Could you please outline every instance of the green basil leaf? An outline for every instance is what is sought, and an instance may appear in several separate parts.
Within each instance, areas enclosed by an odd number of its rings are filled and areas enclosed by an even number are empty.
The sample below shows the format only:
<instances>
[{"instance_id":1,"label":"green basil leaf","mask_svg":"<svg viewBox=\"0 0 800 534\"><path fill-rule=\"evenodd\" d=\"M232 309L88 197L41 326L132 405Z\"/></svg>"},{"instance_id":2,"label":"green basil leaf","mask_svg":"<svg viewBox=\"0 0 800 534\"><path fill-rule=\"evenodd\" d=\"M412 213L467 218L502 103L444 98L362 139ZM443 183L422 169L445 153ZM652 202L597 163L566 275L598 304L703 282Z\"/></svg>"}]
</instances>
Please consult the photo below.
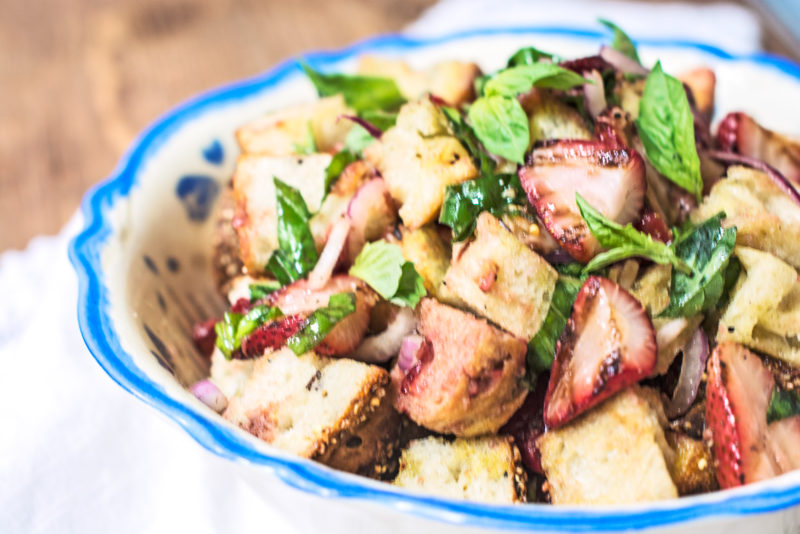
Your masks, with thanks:
<instances>
[{"instance_id":1,"label":"green basil leaf","mask_svg":"<svg viewBox=\"0 0 800 534\"><path fill-rule=\"evenodd\" d=\"M256 306L245 314L236 313L228 311L223 315L223 319L215 324L216 344L226 358L230 359L233 353L240 348L243 340L261 325L269 321L282 317L281 311L277 308L266 306Z\"/></svg>"},{"instance_id":2,"label":"green basil leaf","mask_svg":"<svg viewBox=\"0 0 800 534\"><path fill-rule=\"evenodd\" d=\"M565 328L578 293L583 284L582 280L566 276L559 276L555 286L548 312L540 329L528 345L527 359L529 378L533 381L539 373L551 368L555 357L556 345Z\"/></svg>"},{"instance_id":3,"label":"green basil leaf","mask_svg":"<svg viewBox=\"0 0 800 534\"><path fill-rule=\"evenodd\" d=\"M507 63L508 68L521 65L531 65L538 62L543 59L551 60L557 62L554 55L540 50L533 47L525 47L516 51L509 59Z\"/></svg>"},{"instance_id":4,"label":"green basil leaf","mask_svg":"<svg viewBox=\"0 0 800 534\"><path fill-rule=\"evenodd\" d=\"M272 255L267 265L267 269L284 285L304 277L312 270L318 258L315 244L309 225L311 215L303 198L299 191L275 177L274 181L276 193L277 229L279 248Z\"/></svg>"},{"instance_id":5,"label":"green basil leaf","mask_svg":"<svg viewBox=\"0 0 800 534\"><path fill-rule=\"evenodd\" d=\"M441 110L447 118L454 135L466 149L470 155L476 167L480 169L482 175L486 175L493 174L496 166L495 162L481 146L473 130L467 122L462 114L458 109L447 106L441 106Z\"/></svg>"},{"instance_id":6,"label":"green basil leaf","mask_svg":"<svg viewBox=\"0 0 800 534\"><path fill-rule=\"evenodd\" d=\"M363 280L385 299L395 304L416 307L420 299L426 294L421 276L416 271L412 263L405 260L400 247L382 240L366 244L355 260L348 273Z\"/></svg>"},{"instance_id":7,"label":"green basil leaf","mask_svg":"<svg viewBox=\"0 0 800 534\"><path fill-rule=\"evenodd\" d=\"M490 153L521 164L530 141L529 124L528 118L518 100L514 97L494 95L480 98L471 105L468 112L468 117L476 136Z\"/></svg>"},{"instance_id":8,"label":"green basil leaf","mask_svg":"<svg viewBox=\"0 0 800 534\"><path fill-rule=\"evenodd\" d=\"M345 149L336 153L332 158L326 170L326 175L324 184L325 190L324 197L327 197L333 185L339 178L346 167L358 159L356 155L351 150Z\"/></svg>"},{"instance_id":9,"label":"green basil leaf","mask_svg":"<svg viewBox=\"0 0 800 534\"><path fill-rule=\"evenodd\" d=\"M598 22L605 26L613 32L614 36L613 35L612 47L628 57L641 64L641 62L635 45L628 35L618 26L612 22L604 19L598 19Z\"/></svg>"},{"instance_id":10,"label":"green basil leaf","mask_svg":"<svg viewBox=\"0 0 800 534\"><path fill-rule=\"evenodd\" d=\"M485 176L446 188L442 207L439 218L439 222L452 228L454 241L462 241L470 237L475 229L476 221L481 212L487 211L497 216L507 213L525 212L527 204L525 194L516 175L507 174Z\"/></svg>"},{"instance_id":11,"label":"green basil leaf","mask_svg":"<svg viewBox=\"0 0 800 534\"><path fill-rule=\"evenodd\" d=\"M228 360L234 351L241 346L236 344L236 331L239 323L243 315L242 314L226 311L223 316L223 319L215 324L216 341L216 345L221 351Z\"/></svg>"},{"instance_id":12,"label":"green basil leaf","mask_svg":"<svg viewBox=\"0 0 800 534\"><path fill-rule=\"evenodd\" d=\"M494 75L485 85L483 89L486 95L515 96L520 93L530 90L533 86L552 89L565 90L592 82L572 71L551 63L535 63L527 65L523 65L507 68Z\"/></svg>"},{"instance_id":13,"label":"green basil leaf","mask_svg":"<svg viewBox=\"0 0 800 534\"><path fill-rule=\"evenodd\" d=\"M375 141L375 138L363 127L359 124L354 124L345 139L345 148L355 154L361 153L364 149ZM360 116L384 132L396 124L397 112L387 112L380 110L368 110L361 113Z\"/></svg>"},{"instance_id":14,"label":"green basil leaf","mask_svg":"<svg viewBox=\"0 0 800 534\"><path fill-rule=\"evenodd\" d=\"M663 72L659 61L648 75L643 94L639 104L639 116L635 121L637 129L645 150L646 157L656 169L667 178L696 196L699 202L702 197L703 182L700 172L700 163L695 142L693 117L683 85L679 80Z\"/></svg>"},{"instance_id":15,"label":"green basil leaf","mask_svg":"<svg viewBox=\"0 0 800 534\"><path fill-rule=\"evenodd\" d=\"M688 275L673 269L670 288L670 301L666 309L661 312L661 317L690 317L702 312L716 308L727 287L730 288L732 275L728 271L730 260L736 241L737 227L723 228L721 224L724 213L720 213L700 224L681 236L673 245L676 255L692 268L692 273Z\"/></svg>"},{"instance_id":16,"label":"green basil leaf","mask_svg":"<svg viewBox=\"0 0 800 534\"><path fill-rule=\"evenodd\" d=\"M249 298L251 303L264 298L282 287L280 282L276 281L267 281L250 284L249 287Z\"/></svg>"},{"instance_id":17,"label":"green basil leaf","mask_svg":"<svg viewBox=\"0 0 800 534\"><path fill-rule=\"evenodd\" d=\"M306 137L302 143L293 143L294 151L297 154L309 155L317 152L317 148L311 121L307 121L307 126Z\"/></svg>"},{"instance_id":18,"label":"green basil leaf","mask_svg":"<svg viewBox=\"0 0 800 534\"><path fill-rule=\"evenodd\" d=\"M766 416L767 422L769 424L776 421L795 416L800 415L800 394L795 390L785 390L775 386L773 389Z\"/></svg>"},{"instance_id":19,"label":"green basil leaf","mask_svg":"<svg viewBox=\"0 0 800 534\"><path fill-rule=\"evenodd\" d=\"M321 343L324 339L340 321L355 311L356 307L356 298L354 293L341 293L330 296L327 307L315 310L308 318L301 329L287 340L287 346L298 356L307 353Z\"/></svg>"},{"instance_id":20,"label":"green basil leaf","mask_svg":"<svg viewBox=\"0 0 800 534\"><path fill-rule=\"evenodd\" d=\"M337 74L324 74L313 69L305 63L300 63L303 69L317 90L319 96L323 97L342 94L347 105L359 113L364 111L377 109L390 110L396 109L406 102L393 79L369 76Z\"/></svg>"},{"instance_id":21,"label":"green basil leaf","mask_svg":"<svg viewBox=\"0 0 800 534\"><path fill-rule=\"evenodd\" d=\"M586 201L580 194L576 192L576 200L579 210L589 229L601 245L609 250L594 257L584 268L584 273L595 271L623 259L634 257L642 257L660 264L670 264L677 270L687 273L691 272L690 267L677 256L671 247L659 241L653 239L648 235L637 230L629 223L625 226L608 219Z\"/></svg>"}]
</instances>

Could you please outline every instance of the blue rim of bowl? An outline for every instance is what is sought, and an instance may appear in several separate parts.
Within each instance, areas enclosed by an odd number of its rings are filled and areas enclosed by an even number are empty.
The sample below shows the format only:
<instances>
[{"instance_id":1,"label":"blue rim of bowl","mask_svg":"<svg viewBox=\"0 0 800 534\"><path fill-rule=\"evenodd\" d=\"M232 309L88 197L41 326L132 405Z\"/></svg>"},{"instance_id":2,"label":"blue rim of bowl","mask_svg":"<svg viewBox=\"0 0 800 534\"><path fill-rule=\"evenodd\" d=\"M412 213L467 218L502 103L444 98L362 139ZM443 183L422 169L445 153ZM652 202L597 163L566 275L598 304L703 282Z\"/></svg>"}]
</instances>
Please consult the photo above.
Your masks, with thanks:
<instances>
[{"instance_id":1,"label":"blue rim of bowl","mask_svg":"<svg viewBox=\"0 0 800 534\"><path fill-rule=\"evenodd\" d=\"M250 437L222 422L213 413L175 398L141 371L122 347L109 313L109 288L105 285L101 257L106 241L113 233L109 213L114 204L125 198L135 184L139 168L163 141L190 119L221 105L230 104L275 86L298 69L296 60L286 60L263 74L203 93L172 109L153 123L138 137L110 176L87 193L82 203L84 228L70 243L69 255L79 281L78 320L81 333L90 352L106 373L124 389L173 419L204 447L215 454L233 460L242 460L272 469L283 482L299 490L320 496L362 500L421 517L467 526L498 529L608 532L623 529L642 529L699 519L773 512L800 504L800 481L781 488L766 487L755 493L736 491L719 492L714 499L687 498L641 507L619 508L563 508L544 505L504 506L452 500L410 493L349 474L338 472L311 461L257 449ZM338 50L306 54L304 59L317 68L323 68L368 51L409 51L463 39L509 35L550 35L599 42L608 37L605 32L558 27L517 27L468 30L431 38L420 38L397 34L378 36ZM656 47L692 49L725 60L750 62L773 68L800 80L800 67L783 58L768 54L734 55L707 44L682 40L642 40L638 44Z\"/></svg>"}]
</instances>

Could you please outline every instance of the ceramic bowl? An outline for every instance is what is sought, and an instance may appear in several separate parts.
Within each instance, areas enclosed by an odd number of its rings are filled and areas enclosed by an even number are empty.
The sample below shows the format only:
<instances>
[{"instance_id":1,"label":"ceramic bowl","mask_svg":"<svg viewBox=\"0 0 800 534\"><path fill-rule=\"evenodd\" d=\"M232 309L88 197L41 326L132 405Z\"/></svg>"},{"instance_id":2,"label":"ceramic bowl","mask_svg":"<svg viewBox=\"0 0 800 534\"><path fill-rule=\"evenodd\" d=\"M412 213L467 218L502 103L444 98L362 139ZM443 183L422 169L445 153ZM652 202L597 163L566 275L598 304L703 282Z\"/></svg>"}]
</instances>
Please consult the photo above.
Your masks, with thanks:
<instances>
[{"instance_id":1,"label":"ceramic bowl","mask_svg":"<svg viewBox=\"0 0 800 534\"><path fill-rule=\"evenodd\" d=\"M81 332L94 358L119 385L174 420L209 451L231 460L231 469L238 469L301 530L337 532L476 532L506 530L532 532L611 532L626 529L656 532L746 533L750 531L800 533L800 471L738 489L663 502L633 506L589 508L536 505L501 506L450 500L402 490L282 453L229 424L194 398L185 387L208 374L208 362L194 350L190 335L192 322L219 314L224 304L214 290L209 265L214 222L210 216L222 186L232 175L238 152L233 133L238 126L271 110L316 97L295 61L286 61L264 74L205 93L181 105L158 120L138 138L111 177L92 189L83 200L84 228L71 244L71 258L80 280L78 315ZM800 68L784 60L766 55L739 57L706 45L685 42L641 41L639 51L646 65L659 58L670 72L705 64L716 70L718 115L738 108L780 132L799 133ZM570 57L595 54L605 34L557 28L515 28L471 31L432 39L383 36L338 51L307 54L306 59L313 67L328 71L350 71L360 53L371 52L401 57L420 67L449 57L476 61L487 71L499 68L515 49L529 44Z\"/></svg>"}]
</instances>

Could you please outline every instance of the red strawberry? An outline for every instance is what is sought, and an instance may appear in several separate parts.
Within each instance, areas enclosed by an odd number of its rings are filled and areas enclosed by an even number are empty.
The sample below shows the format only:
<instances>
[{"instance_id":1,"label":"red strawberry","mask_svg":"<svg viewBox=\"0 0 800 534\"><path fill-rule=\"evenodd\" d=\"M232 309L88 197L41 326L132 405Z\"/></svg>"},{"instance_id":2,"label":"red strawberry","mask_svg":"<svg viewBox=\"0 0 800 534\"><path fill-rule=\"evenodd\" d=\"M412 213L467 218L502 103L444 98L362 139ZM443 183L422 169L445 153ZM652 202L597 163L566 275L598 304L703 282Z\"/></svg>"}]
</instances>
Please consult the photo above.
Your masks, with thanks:
<instances>
[{"instance_id":1,"label":"red strawberry","mask_svg":"<svg viewBox=\"0 0 800 534\"><path fill-rule=\"evenodd\" d=\"M571 256L581 262L587 262L601 250L599 244L580 215L576 201L576 192L580 193L589 203L610 219L622 224L637 220L644 202L645 186L645 165L640 155L632 149L618 147L610 148L598 141L560 140L535 149L529 157L528 165L520 168L519 177L528 198L548 231Z\"/></svg>"},{"instance_id":2,"label":"red strawberry","mask_svg":"<svg viewBox=\"0 0 800 534\"><path fill-rule=\"evenodd\" d=\"M670 231L663 219L657 213L647 207L643 212L639 220L634 223L634 227L638 230L648 235L655 240L660 241L664 243L668 243L673 239Z\"/></svg>"},{"instance_id":3,"label":"red strawberry","mask_svg":"<svg viewBox=\"0 0 800 534\"><path fill-rule=\"evenodd\" d=\"M192 337L195 345L201 353L206 356L210 356L214 350L216 339L215 325L217 320L212 318L201 322L195 323L192 330Z\"/></svg>"},{"instance_id":4,"label":"red strawberry","mask_svg":"<svg viewBox=\"0 0 800 534\"><path fill-rule=\"evenodd\" d=\"M541 455L536 442L545 430L543 415L545 396L547 391L549 376L542 373L538 378L534 390L528 394L523 404L512 417L500 430L500 434L510 434L514 439L515 443L521 454L523 463L530 470L540 474L544 474L541 464Z\"/></svg>"},{"instance_id":5,"label":"red strawberry","mask_svg":"<svg viewBox=\"0 0 800 534\"><path fill-rule=\"evenodd\" d=\"M263 324L242 340L241 350L234 353L232 356L237 359L246 359L260 357L266 350L276 350L284 346L287 340L298 331L301 329L306 319L304 315L299 314L289 316Z\"/></svg>"},{"instance_id":6,"label":"red strawberry","mask_svg":"<svg viewBox=\"0 0 800 534\"><path fill-rule=\"evenodd\" d=\"M560 426L619 391L650 375L656 364L656 337L651 321L641 304L622 288L606 278L592 276L587 279L579 292L565 330L558 343L544 407L544 421L549 428Z\"/></svg>"},{"instance_id":7,"label":"red strawberry","mask_svg":"<svg viewBox=\"0 0 800 534\"><path fill-rule=\"evenodd\" d=\"M792 469L800 468L800 415L767 425L766 414L774 384L774 377L759 357L741 345L731 342L726 342L717 346L710 357L707 368L708 378L706 393L706 422L713 438L713 450L717 465L717 477L721 488L728 488L770 478Z\"/></svg>"},{"instance_id":8,"label":"red strawberry","mask_svg":"<svg viewBox=\"0 0 800 534\"><path fill-rule=\"evenodd\" d=\"M252 304L249 299L245 298L240 298L231 306L231 312L235 313L244 314L248 313L252 308Z\"/></svg>"},{"instance_id":9,"label":"red strawberry","mask_svg":"<svg viewBox=\"0 0 800 534\"><path fill-rule=\"evenodd\" d=\"M717 134L717 140L722 150L733 152L761 160L773 167L786 177L789 181L796 185L800 185L800 142L786 137L763 127L745 113L735 112L727 115L720 123Z\"/></svg>"}]
</instances>

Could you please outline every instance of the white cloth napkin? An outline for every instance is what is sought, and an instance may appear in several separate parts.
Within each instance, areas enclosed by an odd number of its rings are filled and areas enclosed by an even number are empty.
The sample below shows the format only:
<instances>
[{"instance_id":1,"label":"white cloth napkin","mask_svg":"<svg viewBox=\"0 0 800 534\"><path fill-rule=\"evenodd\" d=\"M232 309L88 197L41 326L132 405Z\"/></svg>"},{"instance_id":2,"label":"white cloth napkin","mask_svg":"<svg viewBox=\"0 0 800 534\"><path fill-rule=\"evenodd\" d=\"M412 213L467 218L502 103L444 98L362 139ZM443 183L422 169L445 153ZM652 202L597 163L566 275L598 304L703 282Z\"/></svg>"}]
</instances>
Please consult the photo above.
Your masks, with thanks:
<instances>
[{"instance_id":1,"label":"white cloth napkin","mask_svg":"<svg viewBox=\"0 0 800 534\"><path fill-rule=\"evenodd\" d=\"M119 534L148 532L239 533L290 533L295 531L236 475L230 464L201 448L180 428L118 387L93 360L79 336L76 317L76 278L67 259L66 245L80 227L80 217L75 215L58 236L34 239L25 251L0 255L0 406L4 406L0 443L0 531L13 534L114 532ZM758 22L743 9L730 6L646 5L618 2L537 2L518 0L445 0L428 11L409 30L420 35L447 32L478 25L560 24L595 27L595 17L602 15L629 29L633 36L691 37L744 53L758 49Z\"/></svg>"}]
</instances>

